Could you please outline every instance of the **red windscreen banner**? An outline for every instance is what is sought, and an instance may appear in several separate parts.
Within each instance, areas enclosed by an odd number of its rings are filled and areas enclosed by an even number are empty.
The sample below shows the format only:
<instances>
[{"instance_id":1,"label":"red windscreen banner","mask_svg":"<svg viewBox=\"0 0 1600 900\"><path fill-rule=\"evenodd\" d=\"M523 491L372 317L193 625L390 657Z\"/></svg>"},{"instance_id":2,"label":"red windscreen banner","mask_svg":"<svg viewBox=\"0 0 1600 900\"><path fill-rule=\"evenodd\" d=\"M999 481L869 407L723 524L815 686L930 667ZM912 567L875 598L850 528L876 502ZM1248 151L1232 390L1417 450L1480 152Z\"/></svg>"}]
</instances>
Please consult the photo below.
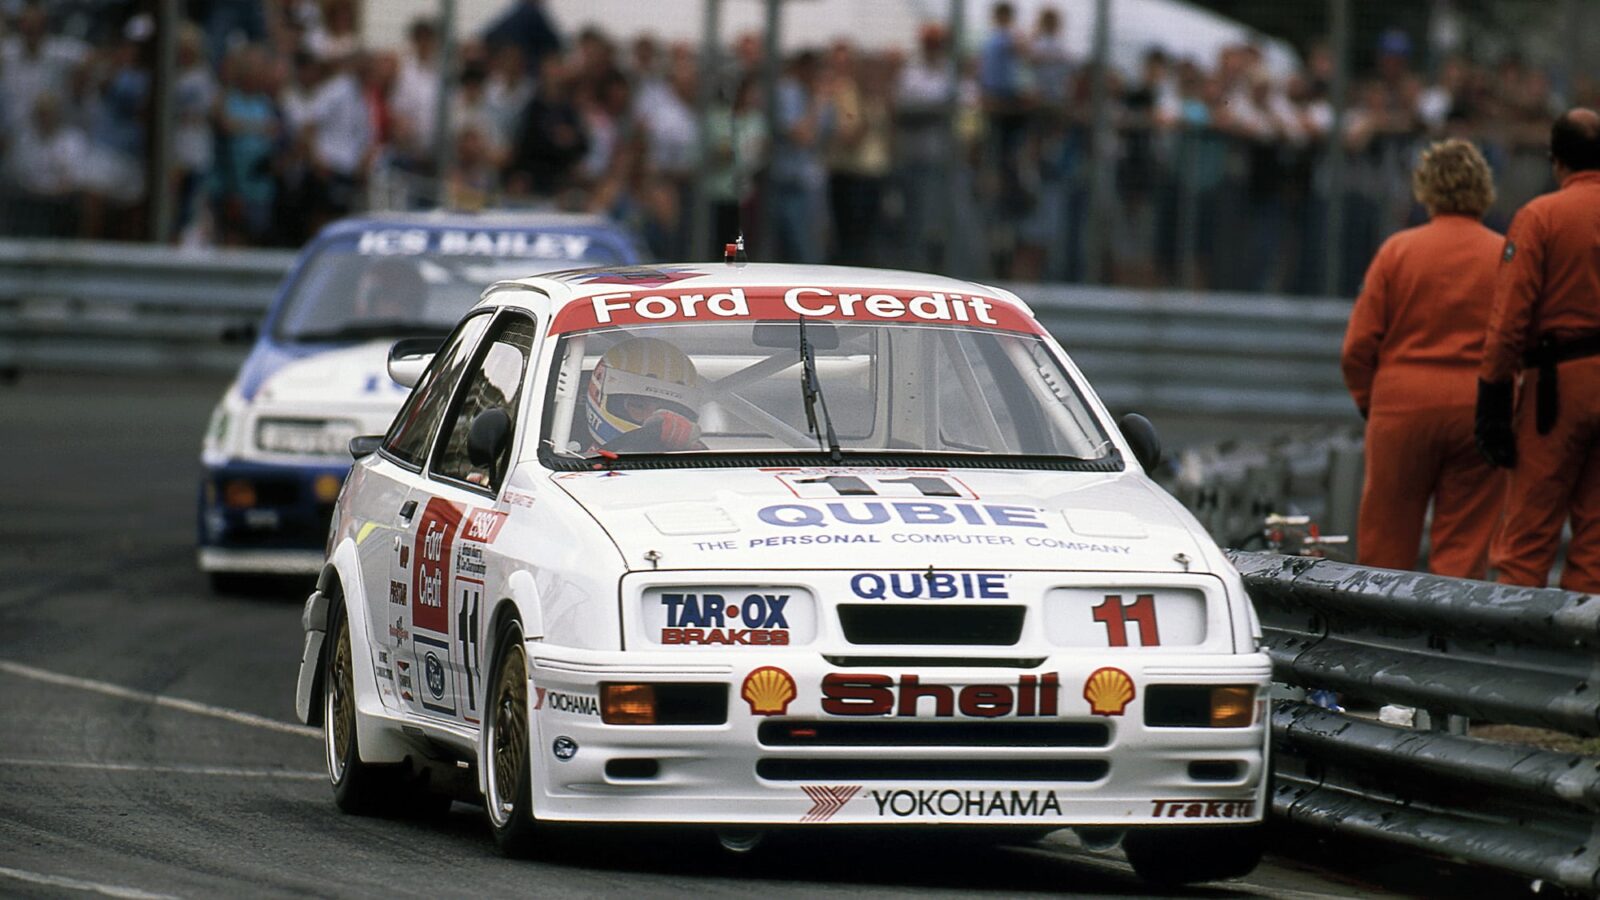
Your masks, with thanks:
<instances>
[{"instance_id":1,"label":"red windscreen banner","mask_svg":"<svg viewBox=\"0 0 1600 900\"><path fill-rule=\"evenodd\" d=\"M687 290L617 290L568 302L554 318L549 333L556 334L610 327L728 321L814 320L959 326L1031 334L1045 333L1035 319L1015 303L981 295L947 292L802 286L786 287L760 287Z\"/></svg>"}]
</instances>

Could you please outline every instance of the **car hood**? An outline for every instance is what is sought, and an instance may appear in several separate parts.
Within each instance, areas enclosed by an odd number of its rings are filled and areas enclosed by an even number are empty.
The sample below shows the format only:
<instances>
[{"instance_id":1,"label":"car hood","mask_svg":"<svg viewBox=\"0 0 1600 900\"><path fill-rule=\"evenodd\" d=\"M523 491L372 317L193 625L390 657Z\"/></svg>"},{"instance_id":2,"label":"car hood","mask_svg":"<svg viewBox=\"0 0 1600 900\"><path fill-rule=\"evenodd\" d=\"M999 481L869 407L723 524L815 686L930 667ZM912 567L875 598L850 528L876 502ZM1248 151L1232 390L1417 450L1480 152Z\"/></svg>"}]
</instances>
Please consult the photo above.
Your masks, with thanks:
<instances>
[{"instance_id":1,"label":"car hood","mask_svg":"<svg viewBox=\"0 0 1600 900\"><path fill-rule=\"evenodd\" d=\"M1208 571L1208 555L1191 520L1144 475L977 470L820 468L816 469L721 469L576 472L554 475L555 482L594 517L615 541L632 568L976 568L1165 572Z\"/></svg>"},{"instance_id":2,"label":"car hood","mask_svg":"<svg viewBox=\"0 0 1600 900\"><path fill-rule=\"evenodd\" d=\"M410 390L393 381L387 373L387 356L392 340L380 340L329 350L286 363L263 381L254 398L256 405L297 413L316 414L347 414L365 421L369 418L386 426Z\"/></svg>"}]
</instances>

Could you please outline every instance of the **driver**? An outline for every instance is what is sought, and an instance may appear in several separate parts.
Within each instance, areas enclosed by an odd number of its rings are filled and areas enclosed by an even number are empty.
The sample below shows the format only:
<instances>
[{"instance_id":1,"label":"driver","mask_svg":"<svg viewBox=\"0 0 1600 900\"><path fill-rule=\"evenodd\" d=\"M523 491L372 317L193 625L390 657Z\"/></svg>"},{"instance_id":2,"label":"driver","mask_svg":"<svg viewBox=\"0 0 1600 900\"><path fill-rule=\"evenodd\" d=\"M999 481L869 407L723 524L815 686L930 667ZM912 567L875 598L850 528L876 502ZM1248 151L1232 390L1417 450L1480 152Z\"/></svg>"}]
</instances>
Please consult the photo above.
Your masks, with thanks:
<instances>
[{"instance_id":1,"label":"driver","mask_svg":"<svg viewBox=\"0 0 1600 900\"><path fill-rule=\"evenodd\" d=\"M705 449L697 423L701 401L701 382L693 362L673 344L654 338L628 338L607 350L596 365L587 388L586 419L595 449L646 453Z\"/></svg>"},{"instance_id":2,"label":"driver","mask_svg":"<svg viewBox=\"0 0 1600 900\"><path fill-rule=\"evenodd\" d=\"M422 318L428 287L415 265L403 259L385 258L376 261L362 271L355 294L354 310L357 321L402 322L418 322Z\"/></svg>"}]
</instances>

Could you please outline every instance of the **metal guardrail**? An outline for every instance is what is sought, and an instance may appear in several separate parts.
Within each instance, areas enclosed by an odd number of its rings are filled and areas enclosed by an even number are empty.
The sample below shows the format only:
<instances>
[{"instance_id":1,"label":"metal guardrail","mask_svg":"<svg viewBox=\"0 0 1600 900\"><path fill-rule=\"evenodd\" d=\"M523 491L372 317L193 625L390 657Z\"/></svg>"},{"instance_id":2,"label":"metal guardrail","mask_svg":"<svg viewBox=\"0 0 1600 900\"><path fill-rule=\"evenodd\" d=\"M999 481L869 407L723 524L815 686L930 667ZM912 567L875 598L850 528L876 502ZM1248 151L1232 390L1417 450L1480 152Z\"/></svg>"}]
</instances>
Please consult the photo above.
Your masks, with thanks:
<instances>
[{"instance_id":1,"label":"metal guardrail","mask_svg":"<svg viewBox=\"0 0 1600 900\"><path fill-rule=\"evenodd\" d=\"M258 321L294 257L291 252L230 250L192 251L149 245L69 241L0 241L0 370L77 371L83 372L190 371L228 372L237 368L246 350L245 344L227 344L221 338L226 330Z\"/></svg>"},{"instance_id":2,"label":"metal guardrail","mask_svg":"<svg viewBox=\"0 0 1600 900\"><path fill-rule=\"evenodd\" d=\"M1230 551L1262 620L1265 648L1273 660L1275 681L1306 688L1328 688L1369 703L1402 704L1441 714L1592 736L1600 733L1600 597L1549 589L1522 588L1415 573L1365 568L1326 560ZM1273 814L1281 818L1497 868L1588 894L1600 893L1600 758L1398 726L1291 701L1277 701L1273 715L1274 756Z\"/></svg>"},{"instance_id":3,"label":"metal guardrail","mask_svg":"<svg viewBox=\"0 0 1600 900\"><path fill-rule=\"evenodd\" d=\"M1018 283L1010 287L1032 304L1043 324L1063 342L1109 404L1124 408L1348 417L1350 409L1336 360L1350 304L1343 301ZM27 370L126 371L228 370L237 365L244 348L220 343L223 330L261 316L293 257L285 251L221 250L198 252L146 245L58 241L0 241L0 367Z\"/></svg>"}]
</instances>

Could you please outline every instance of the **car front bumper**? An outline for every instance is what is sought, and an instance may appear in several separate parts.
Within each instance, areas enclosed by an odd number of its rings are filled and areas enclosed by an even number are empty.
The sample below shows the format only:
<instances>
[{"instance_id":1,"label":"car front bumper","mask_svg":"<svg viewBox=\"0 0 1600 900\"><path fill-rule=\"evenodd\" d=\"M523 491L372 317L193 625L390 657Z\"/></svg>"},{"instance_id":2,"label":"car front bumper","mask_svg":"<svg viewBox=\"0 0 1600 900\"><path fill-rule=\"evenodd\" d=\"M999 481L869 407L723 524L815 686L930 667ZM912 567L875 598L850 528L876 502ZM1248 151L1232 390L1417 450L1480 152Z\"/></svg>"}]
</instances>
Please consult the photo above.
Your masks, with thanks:
<instances>
[{"instance_id":1,"label":"car front bumper","mask_svg":"<svg viewBox=\"0 0 1600 900\"><path fill-rule=\"evenodd\" d=\"M538 816L557 821L726 824L743 826L892 825L1060 827L1253 824L1265 816L1267 761L1266 691L1271 666L1264 655L1168 655L1140 660L1137 653L1053 656L1036 668L882 666L869 669L835 667L816 652L767 652L722 663L684 661L683 654L582 654L578 659L530 642L530 699ZM718 725L609 725L598 713L606 683L713 683L727 686L728 718ZM1147 688L1157 684L1257 686L1252 725L1232 728L1146 726L1142 701ZM889 676L904 690L907 675L917 675L920 694L910 715L836 715L826 711L820 686L827 674ZM1128 675L1136 694L1117 715L1095 715L1086 697L1086 683L1108 666ZM758 715L746 682L762 668L780 669L796 688L781 714ZM1039 685L1044 675L1055 675L1057 701L1045 716ZM963 697L990 700L985 716L963 716ZM1004 691L1011 691L1010 711L994 715ZM1054 739L1016 726L1047 726ZM945 686L956 705L940 707ZM939 737L915 730L932 726Z\"/></svg>"},{"instance_id":2,"label":"car front bumper","mask_svg":"<svg viewBox=\"0 0 1600 900\"><path fill-rule=\"evenodd\" d=\"M350 468L344 465L278 465L267 463L231 461L206 468L200 480L197 519L199 568L208 572L252 572L286 574L316 573L322 564L330 519L340 487Z\"/></svg>"}]
</instances>

